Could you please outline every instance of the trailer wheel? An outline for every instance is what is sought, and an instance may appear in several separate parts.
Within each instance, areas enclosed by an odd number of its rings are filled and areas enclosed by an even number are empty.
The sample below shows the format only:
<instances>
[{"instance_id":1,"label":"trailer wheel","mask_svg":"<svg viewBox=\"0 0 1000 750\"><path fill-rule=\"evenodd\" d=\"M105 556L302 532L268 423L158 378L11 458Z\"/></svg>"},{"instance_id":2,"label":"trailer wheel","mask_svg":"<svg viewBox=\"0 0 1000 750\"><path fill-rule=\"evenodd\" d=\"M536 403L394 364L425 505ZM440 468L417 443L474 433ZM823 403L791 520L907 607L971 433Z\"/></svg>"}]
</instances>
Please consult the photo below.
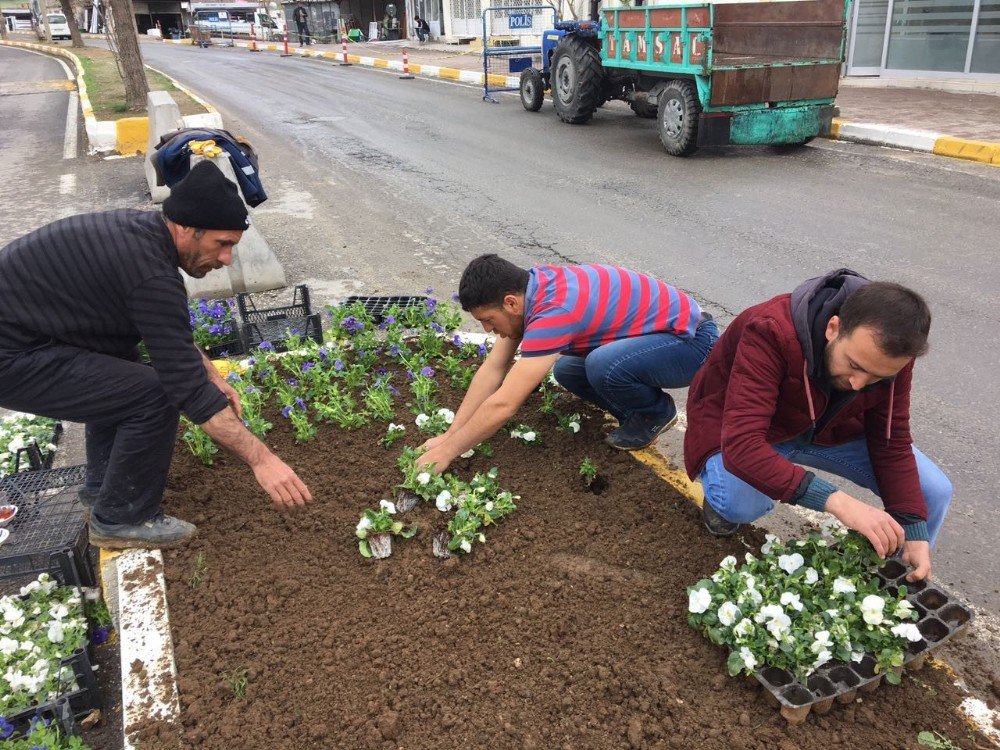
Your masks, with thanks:
<instances>
[{"instance_id":1,"label":"trailer wheel","mask_svg":"<svg viewBox=\"0 0 1000 750\"><path fill-rule=\"evenodd\" d=\"M697 140L698 122L701 109L694 83L684 80L674 80L662 88L658 95L658 125L661 141L667 153L677 156L687 156L697 151Z\"/></svg>"},{"instance_id":2,"label":"trailer wheel","mask_svg":"<svg viewBox=\"0 0 1000 750\"><path fill-rule=\"evenodd\" d=\"M638 117L651 119L657 118L658 114L657 107L652 105L645 101L633 100L629 101L629 105L632 110Z\"/></svg>"},{"instance_id":3,"label":"trailer wheel","mask_svg":"<svg viewBox=\"0 0 1000 750\"><path fill-rule=\"evenodd\" d=\"M583 124L591 119L596 109L604 100L604 74L599 53L592 44L580 37L569 34L560 41L552 57L550 86L555 110L562 121L572 124Z\"/></svg>"},{"instance_id":4,"label":"trailer wheel","mask_svg":"<svg viewBox=\"0 0 1000 750\"><path fill-rule=\"evenodd\" d=\"M544 82L541 73L537 70L533 68L528 68L522 71L520 78L520 97L522 105L527 111L536 112L541 108L544 98Z\"/></svg>"}]
</instances>

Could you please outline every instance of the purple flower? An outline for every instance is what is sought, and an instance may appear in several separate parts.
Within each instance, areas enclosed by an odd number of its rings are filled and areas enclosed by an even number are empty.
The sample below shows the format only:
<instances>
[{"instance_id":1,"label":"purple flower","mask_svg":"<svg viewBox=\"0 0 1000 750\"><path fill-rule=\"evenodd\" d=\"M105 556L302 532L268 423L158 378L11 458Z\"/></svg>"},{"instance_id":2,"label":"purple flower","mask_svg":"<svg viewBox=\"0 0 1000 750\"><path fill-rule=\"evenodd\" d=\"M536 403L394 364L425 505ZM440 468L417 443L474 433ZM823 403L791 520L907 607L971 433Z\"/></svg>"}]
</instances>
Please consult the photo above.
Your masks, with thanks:
<instances>
[{"instance_id":1,"label":"purple flower","mask_svg":"<svg viewBox=\"0 0 1000 750\"><path fill-rule=\"evenodd\" d=\"M400 352L400 348L397 344L392 344L389 349L389 355L392 357L397 357Z\"/></svg>"},{"instance_id":2,"label":"purple flower","mask_svg":"<svg viewBox=\"0 0 1000 750\"><path fill-rule=\"evenodd\" d=\"M14 725L7 721L5 717L0 716L0 740L10 738L14 731Z\"/></svg>"},{"instance_id":3,"label":"purple flower","mask_svg":"<svg viewBox=\"0 0 1000 750\"><path fill-rule=\"evenodd\" d=\"M420 373L422 376L429 377L433 378L435 376L435 372L430 366L426 366L421 369Z\"/></svg>"},{"instance_id":4,"label":"purple flower","mask_svg":"<svg viewBox=\"0 0 1000 750\"><path fill-rule=\"evenodd\" d=\"M415 376L412 370L407 369L406 374L408 379L410 380L414 380Z\"/></svg>"},{"instance_id":5,"label":"purple flower","mask_svg":"<svg viewBox=\"0 0 1000 750\"><path fill-rule=\"evenodd\" d=\"M249 421L244 419L245 420L242 420L244 427L248 429L250 428L250 424Z\"/></svg>"},{"instance_id":6,"label":"purple flower","mask_svg":"<svg viewBox=\"0 0 1000 750\"><path fill-rule=\"evenodd\" d=\"M424 290L427 295L432 295L433 293L433 289L431 288L428 288Z\"/></svg>"},{"instance_id":7,"label":"purple flower","mask_svg":"<svg viewBox=\"0 0 1000 750\"><path fill-rule=\"evenodd\" d=\"M289 419L293 409L291 405L284 407L281 411L282 416Z\"/></svg>"},{"instance_id":8,"label":"purple flower","mask_svg":"<svg viewBox=\"0 0 1000 750\"><path fill-rule=\"evenodd\" d=\"M358 356L359 358L363 358L367 355L367 351L365 350L359 350L358 352Z\"/></svg>"},{"instance_id":9,"label":"purple flower","mask_svg":"<svg viewBox=\"0 0 1000 750\"><path fill-rule=\"evenodd\" d=\"M314 368L317 365L313 362L305 362L302 366L302 372L306 372Z\"/></svg>"},{"instance_id":10,"label":"purple flower","mask_svg":"<svg viewBox=\"0 0 1000 750\"><path fill-rule=\"evenodd\" d=\"M256 365L257 361L256 357L252 357L248 359L248 367L252 367Z\"/></svg>"},{"instance_id":11,"label":"purple flower","mask_svg":"<svg viewBox=\"0 0 1000 750\"><path fill-rule=\"evenodd\" d=\"M384 367L380 367L376 369L375 374L379 376L384 375L388 373L388 370Z\"/></svg>"},{"instance_id":12,"label":"purple flower","mask_svg":"<svg viewBox=\"0 0 1000 750\"><path fill-rule=\"evenodd\" d=\"M274 347L272 343L267 341L263 341L258 345L258 349L266 351L275 351Z\"/></svg>"},{"instance_id":13,"label":"purple flower","mask_svg":"<svg viewBox=\"0 0 1000 750\"><path fill-rule=\"evenodd\" d=\"M454 301L456 301L460 300L460 295L457 293L452 293L450 298Z\"/></svg>"},{"instance_id":14,"label":"purple flower","mask_svg":"<svg viewBox=\"0 0 1000 750\"><path fill-rule=\"evenodd\" d=\"M363 322L357 320L356 316L349 316L341 322L340 327L345 328L349 334L354 335L363 331L365 327Z\"/></svg>"},{"instance_id":15,"label":"purple flower","mask_svg":"<svg viewBox=\"0 0 1000 750\"><path fill-rule=\"evenodd\" d=\"M328 352L325 348L321 347L318 351L318 353L320 360L324 361L326 360L328 356Z\"/></svg>"},{"instance_id":16,"label":"purple flower","mask_svg":"<svg viewBox=\"0 0 1000 750\"><path fill-rule=\"evenodd\" d=\"M431 322L430 324L430 328L436 332L438 333L442 333L443 332L443 328L439 324L435 322Z\"/></svg>"},{"instance_id":17,"label":"purple flower","mask_svg":"<svg viewBox=\"0 0 1000 750\"><path fill-rule=\"evenodd\" d=\"M255 386L249 385L244 390L245 393L250 394L255 394L259 392L259 391Z\"/></svg>"},{"instance_id":18,"label":"purple flower","mask_svg":"<svg viewBox=\"0 0 1000 750\"><path fill-rule=\"evenodd\" d=\"M425 306L428 313L433 313L436 309L438 302L435 298L430 298L425 301Z\"/></svg>"},{"instance_id":19,"label":"purple flower","mask_svg":"<svg viewBox=\"0 0 1000 750\"><path fill-rule=\"evenodd\" d=\"M109 636L109 628L105 626L97 626L91 634L90 640L93 645L100 645L107 641Z\"/></svg>"},{"instance_id":20,"label":"purple flower","mask_svg":"<svg viewBox=\"0 0 1000 750\"><path fill-rule=\"evenodd\" d=\"M388 391L397 397L400 395L398 389L397 389L393 386L391 384L387 386Z\"/></svg>"},{"instance_id":21,"label":"purple flower","mask_svg":"<svg viewBox=\"0 0 1000 750\"><path fill-rule=\"evenodd\" d=\"M338 371L342 371L344 368L343 362L339 359L336 359L334 363L334 369Z\"/></svg>"},{"instance_id":22,"label":"purple flower","mask_svg":"<svg viewBox=\"0 0 1000 750\"><path fill-rule=\"evenodd\" d=\"M385 317L384 322L387 325L391 325L395 323L395 317L390 315Z\"/></svg>"},{"instance_id":23,"label":"purple flower","mask_svg":"<svg viewBox=\"0 0 1000 750\"><path fill-rule=\"evenodd\" d=\"M483 357L487 356L487 349L485 344L481 343L478 347L478 352L479 356Z\"/></svg>"},{"instance_id":24,"label":"purple flower","mask_svg":"<svg viewBox=\"0 0 1000 750\"><path fill-rule=\"evenodd\" d=\"M304 401L301 397L297 397L295 400L297 406L304 411L308 410L306 405Z\"/></svg>"},{"instance_id":25,"label":"purple flower","mask_svg":"<svg viewBox=\"0 0 1000 750\"><path fill-rule=\"evenodd\" d=\"M290 386L294 387L298 385L298 381L296 379L292 378L288 378L286 382Z\"/></svg>"},{"instance_id":26,"label":"purple flower","mask_svg":"<svg viewBox=\"0 0 1000 750\"><path fill-rule=\"evenodd\" d=\"M462 342L461 337L459 334L455 334L452 342L454 346L458 347L462 347Z\"/></svg>"}]
</instances>

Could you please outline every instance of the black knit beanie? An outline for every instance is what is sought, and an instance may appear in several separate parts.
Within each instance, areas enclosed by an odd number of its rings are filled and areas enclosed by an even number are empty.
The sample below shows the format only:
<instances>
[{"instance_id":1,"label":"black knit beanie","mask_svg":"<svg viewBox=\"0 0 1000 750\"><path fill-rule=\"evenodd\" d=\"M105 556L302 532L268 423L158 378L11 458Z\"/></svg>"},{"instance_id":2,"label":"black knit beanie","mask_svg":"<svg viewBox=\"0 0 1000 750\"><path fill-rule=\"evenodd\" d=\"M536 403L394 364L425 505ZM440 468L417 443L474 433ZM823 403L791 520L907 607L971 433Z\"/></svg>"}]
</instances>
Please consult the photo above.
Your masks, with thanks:
<instances>
[{"instance_id":1,"label":"black knit beanie","mask_svg":"<svg viewBox=\"0 0 1000 750\"><path fill-rule=\"evenodd\" d=\"M170 221L183 226L199 229L243 231L249 227L249 216L236 185L227 179L216 165L209 161L201 161L193 167L187 176L172 187L170 195L163 203L163 213Z\"/></svg>"}]
</instances>

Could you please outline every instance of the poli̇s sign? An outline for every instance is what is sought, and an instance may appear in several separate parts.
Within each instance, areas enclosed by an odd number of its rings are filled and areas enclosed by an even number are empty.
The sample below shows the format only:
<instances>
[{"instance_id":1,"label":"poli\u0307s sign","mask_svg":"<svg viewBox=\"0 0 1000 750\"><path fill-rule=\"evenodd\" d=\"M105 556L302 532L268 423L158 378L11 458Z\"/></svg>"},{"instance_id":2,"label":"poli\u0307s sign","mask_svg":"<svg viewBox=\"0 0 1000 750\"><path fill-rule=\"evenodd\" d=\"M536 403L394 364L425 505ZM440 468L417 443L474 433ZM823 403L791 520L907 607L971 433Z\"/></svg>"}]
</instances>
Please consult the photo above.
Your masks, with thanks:
<instances>
[{"instance_id":1,"label":"poli\u0307s sign","mask_svg":"<svg viewBox=\"0 0 1000 750\"><path fill-rule=\"evenodd\" d=\"M533 15L530 13L517 13L509 16L509 29L514 30L527 29L531 29L533 24Z\"/></svg>"}]
</instances>

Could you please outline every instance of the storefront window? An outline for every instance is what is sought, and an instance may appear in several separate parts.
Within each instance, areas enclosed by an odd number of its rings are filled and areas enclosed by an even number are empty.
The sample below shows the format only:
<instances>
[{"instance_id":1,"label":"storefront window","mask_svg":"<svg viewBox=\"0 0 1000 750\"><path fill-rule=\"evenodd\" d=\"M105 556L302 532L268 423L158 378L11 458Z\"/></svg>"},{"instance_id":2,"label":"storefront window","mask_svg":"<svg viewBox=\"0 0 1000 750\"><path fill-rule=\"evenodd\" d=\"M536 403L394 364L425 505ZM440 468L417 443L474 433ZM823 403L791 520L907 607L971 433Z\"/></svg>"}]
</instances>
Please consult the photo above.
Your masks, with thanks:
<instances>
[{"instance_id":1,"label":"storefront window","mask_svg":"<svg viewBox=\"0 0 1000 750\"><path fill-rule=\"evenodd\" d=\"M899 70L964 71L974 6L973 0L894 0L889 45L886 68Z\"/></svg>"},{"instance_id":2,"label":"storefront window","mask_svg":"<svg viewBox=\"0 0 1000 750\"><path fill-rule=\"evenodd\" d=\"M1000 0L982 0L980 8L977 31L970 68L970 72L1000 74Z\"/></svg>"}]
</instances>

